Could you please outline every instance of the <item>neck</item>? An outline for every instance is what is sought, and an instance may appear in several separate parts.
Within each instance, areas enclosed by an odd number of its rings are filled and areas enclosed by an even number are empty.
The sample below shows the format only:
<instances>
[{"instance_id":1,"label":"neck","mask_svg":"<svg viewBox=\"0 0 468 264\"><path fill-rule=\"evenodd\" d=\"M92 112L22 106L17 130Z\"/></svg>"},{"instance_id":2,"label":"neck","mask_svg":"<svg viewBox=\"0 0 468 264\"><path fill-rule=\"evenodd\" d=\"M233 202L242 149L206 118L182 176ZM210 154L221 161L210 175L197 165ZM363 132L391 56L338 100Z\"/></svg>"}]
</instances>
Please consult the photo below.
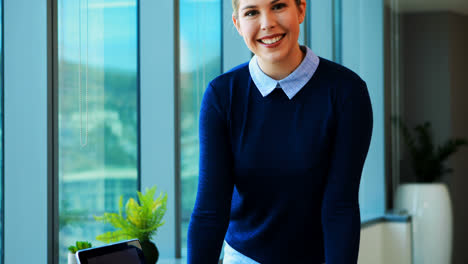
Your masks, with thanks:
<instances>
[{"instance_id":1,"label":"neck","mask_svg":"<svg viewBox=\"0 0 468 264\"><path fill-rule=\"evenodd\" d=\"M257 59L259 66L264 73L275 80L279 80L283 79L293 72L300 64L305 57L305 53L301 50L298 44L295 49L290 52L284 61L274 62L274 63L262 60L259 56Z\"/></svg>"}]
</instances>

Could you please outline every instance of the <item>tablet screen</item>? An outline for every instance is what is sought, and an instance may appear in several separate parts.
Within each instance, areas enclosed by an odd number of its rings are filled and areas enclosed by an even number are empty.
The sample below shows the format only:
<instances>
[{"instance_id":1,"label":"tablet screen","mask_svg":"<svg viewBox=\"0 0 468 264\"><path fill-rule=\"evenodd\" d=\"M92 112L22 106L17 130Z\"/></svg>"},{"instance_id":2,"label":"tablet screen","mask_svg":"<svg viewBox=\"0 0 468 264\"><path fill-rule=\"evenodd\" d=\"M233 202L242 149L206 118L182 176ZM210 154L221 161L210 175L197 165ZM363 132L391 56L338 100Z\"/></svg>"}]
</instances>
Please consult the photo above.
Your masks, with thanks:
<instances>
[{"instance_id":1,"label":"tablet screen","mask_svg":"<svg viewBox=\"0 0 468 264\"><path fill-rule=\"evenodd\" d=\"M99 256L92 257L88 259L88 264L139 264L141 263L137 248L129 248L124 250L111 253Z\"/></svg>"},{"instance_id":2,"label":"tablet screen","mask_svg":"<svg viewBox=\"0 0 468 264\"><path fill-rule=\"evenodd\" d=\"M77 257L78 263L83 264L145 264L144 256L139 241L136 239L133 240L123 241L117 243L94 248L87 249L81 250L76 253Z\"/></svg>"}]
</instances>

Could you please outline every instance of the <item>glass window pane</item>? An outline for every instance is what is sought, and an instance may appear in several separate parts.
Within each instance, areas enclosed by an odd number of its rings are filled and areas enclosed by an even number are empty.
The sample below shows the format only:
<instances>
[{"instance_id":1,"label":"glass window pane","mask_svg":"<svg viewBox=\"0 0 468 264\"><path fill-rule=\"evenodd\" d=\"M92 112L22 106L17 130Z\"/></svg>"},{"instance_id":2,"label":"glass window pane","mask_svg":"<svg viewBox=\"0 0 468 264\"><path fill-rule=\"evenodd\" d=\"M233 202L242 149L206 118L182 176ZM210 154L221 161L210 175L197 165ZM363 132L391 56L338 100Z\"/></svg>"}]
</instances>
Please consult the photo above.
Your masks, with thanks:
<instances>
[{"instance_id":1,"label":"glass window pane","mask_svg":"<svg viewBox=\"0 0 468 264\"><path fill-rule=\"evenodd\" d=\"M221 73L222 62L221 57L221 44L222 40L221 29L221 0L213 0L197 1L193 0L180 0L180 36L180 63L179 90L180 136L181 186L182 204L181 217L182 253L184 257L186 253L187 230L190 217L195 201L198 177L198 157L199 153L198 134L198 119L201 100L208 82Z\"/></svg>"},{"instance_id":2,"label":"glass window pane","mask_svg":"<svg viewBox=\"0 0 468 264\"><path fill-rule=\"evenodd\" d=\"M58 0L58 157L59 251L59 263L67 263L67 247L79 240L86 240L96 245L103 244L94 240L97 235L110 230L109 226L96 222L93 216L101 215L105 212L117 212L119 197L123 194L124 200L134 196L138 186L138 129L137 34L137 0L80 0L74 1Z\"/></svg>"},{"instance_id":3,"label":"glass window pane","mask_svg":"<svg viewBox=\"0 0 468 264\"><path fill-rule=\"evenodd\" d=\"M4 219L3 214L4 216L3 195L3 173L4 169L3 148L3 92L3 36L3 30L1 30L0 35L0 256L3 256L3 234L4 226L3 228ZM3 29L3 1L0 0L0 29ZM3 262L3 257L0 257L0 264L4 263Z\"/></svg>"},{"instance_id":4,"label":"glass window pane","mask_svg":"<svg viewBox=\"0 0 468 264\"><path fill-rule=\"evenodd\" d=\"M339 62L359 75L366 83L373 109L373 124L372 139L363 170L360 184L359 197L361 221L367 221L378 218L385 214L386 207L385 180L385 154L384 105L385 105L383 76L384 72L383 47L383 2L370 0L346 0L341 2L338 7L340 10L334 10L341 18L334 19L340 23L335 33L340 43L335 43L336 51L335 56Z\"/></svg>"},{"instance_id":5,"label":"glass window pane","mask_svg":"<svg viewBox=\"0 0 468 264\"><path fill-rule=\"evenodd\" d=\"M342 63L342 0L333 0L333 28L334 48L333 46L334 56L333 61L337 62L338 63Z\"/></svg>"}]
</instances>

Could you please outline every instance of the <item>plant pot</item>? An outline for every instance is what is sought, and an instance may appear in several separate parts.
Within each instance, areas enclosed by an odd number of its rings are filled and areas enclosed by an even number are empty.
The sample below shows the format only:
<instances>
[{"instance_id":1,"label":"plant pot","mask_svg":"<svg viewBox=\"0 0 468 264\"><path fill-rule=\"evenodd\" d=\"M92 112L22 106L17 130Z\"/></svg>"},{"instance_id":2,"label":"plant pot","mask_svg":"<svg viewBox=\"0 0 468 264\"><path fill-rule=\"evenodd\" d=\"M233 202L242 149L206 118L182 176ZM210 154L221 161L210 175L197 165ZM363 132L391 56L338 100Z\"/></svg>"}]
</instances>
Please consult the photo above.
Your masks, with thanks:
<instances>
[{"instance_id":1,"label":"plant pot","mask_svg":"<svg viewBox=\"0 0 468 264\"><path fill-rule=\"evenodd\" d=\"M155 244L152 242L148 240L144 240L146 241L141 241L142 250L145 257L146 264L155 264L157 261L159 257L159 252Z\"/></svg>"},{"instance_id":2,"label":"plant pot","mask_svg":"<svg viewBox=\"0 0 468 264\"><path fill-rule=\"evenodd\" d=\"M417 183L415 184L403 184L398 187L395 199L395 209L402 210L406 210L412 217L413 262L415 264L432 264L451 263L452 237L452 232L453 220L451 200L448 190L445 184L437 183Z\"/></svg>"},{"instance_id":3,"label":"plant pot","mask_svg":"<svg viewBox=\"0 0 468 264\"><path fill-rule=\"evenodd\" d=\"M71 264L77 264L77 260L75 254L70 252L68 252L68 262L66 263Z\"/></svg>"}]
</instances>

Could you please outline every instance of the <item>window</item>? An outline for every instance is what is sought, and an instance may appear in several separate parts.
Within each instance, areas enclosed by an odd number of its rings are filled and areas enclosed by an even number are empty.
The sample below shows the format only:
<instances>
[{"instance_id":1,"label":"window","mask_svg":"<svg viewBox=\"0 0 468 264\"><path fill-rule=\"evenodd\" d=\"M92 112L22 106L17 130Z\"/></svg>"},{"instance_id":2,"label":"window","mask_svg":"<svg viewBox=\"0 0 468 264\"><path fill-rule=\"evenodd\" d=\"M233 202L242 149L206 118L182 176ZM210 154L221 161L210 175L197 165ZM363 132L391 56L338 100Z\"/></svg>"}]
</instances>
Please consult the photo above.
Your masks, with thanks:
<instances>
[{"instance_id":1,"label":"window","mask_svg":"<svg viewBox=\"0 0 468 264\"><path fill-rule=\"evenodd\" d=\"M3 152L4 154L3 145L3 115L4 110L3 107L3 64L3 1L0 0L0 31L1 29L0 36L0 264L4 263L3 262L3 255L4 231L3 233L4 227L4 201L3 197L4 197L3 193L4 171L4 163Z\"/></svg>"},{"instance_id":2,"label":"window","mask_svg":"<svg viewBox=\"0 0 468 264\"><path fill-rule=\"evenodd\" d=\"M187 229L197 192L199 143L198 138L198 121L200 104L205 89L209 81L221 74L222 64L221 48L222 38L221 30L222 26L221 20L222 6L220 0L197 1L193 0L180 0L179 16L180 20L179 39L180 44L179 95L178 101L179 105L180 150L181 204L181 218L182 256L186 254Z\"/></svg>"},{"instance_id":3,"label":"window","mask_svg":"<svg viewBox=\"0 0 468 264\"><path fill-rule=\"evenodd\" d=\"M312 50L320 57L331 60L341 64L357 73L367 84L373 108L374 124L371 143L362 174L359 197L362 221L367 221L382 216L385 212L385 197L384 121L383 52L383 5L381 1L365 0L342 0L324 1L314 0L309 3L310 24L306 27L309 31L309 42Z\"/></svg>"},{"instance_id":4,"label":"window","mask_svg":"<svg viewBox=\"0 0 468 264\"><path fill-rule=\"evenodd\" d=\"M58 162L58 174L59 240L59 263L66 263L67 247L79 240L91 241L95 245L100 245L94 238L99 234L108 231L109 227L95 221L93 216L117 211L119 196L123 195L124 199L135 196L138 185L138 162L139 157L138 146L139 137L138 130L138 57L137 0L84 0L74 1L58 0L57 8L58 62L56 70L58 74L58 86L55 90L58 94L58 154L56 158Z\"/></svg>"},{"instance_id":5,"label":"window","mask_svg":"<svg viewBox=\"0 0 468 264\"><path fill-rule=\"evenodd\" d=\"M385 214L386 204L385 181L385 148L384 125L384 90L383 29L383 2L371 0L345 0L338 6L342 10L335 12L341 15L340 26L336 28L340 36L336 39L341 39L341 45L335 45L342 50L334 53L340 56L342 64L355 72L366 82L373 109L373 127L372 138L362 175L359 197L362 221L366 221L380 217Z\"/></svg>"}]
</instances>

